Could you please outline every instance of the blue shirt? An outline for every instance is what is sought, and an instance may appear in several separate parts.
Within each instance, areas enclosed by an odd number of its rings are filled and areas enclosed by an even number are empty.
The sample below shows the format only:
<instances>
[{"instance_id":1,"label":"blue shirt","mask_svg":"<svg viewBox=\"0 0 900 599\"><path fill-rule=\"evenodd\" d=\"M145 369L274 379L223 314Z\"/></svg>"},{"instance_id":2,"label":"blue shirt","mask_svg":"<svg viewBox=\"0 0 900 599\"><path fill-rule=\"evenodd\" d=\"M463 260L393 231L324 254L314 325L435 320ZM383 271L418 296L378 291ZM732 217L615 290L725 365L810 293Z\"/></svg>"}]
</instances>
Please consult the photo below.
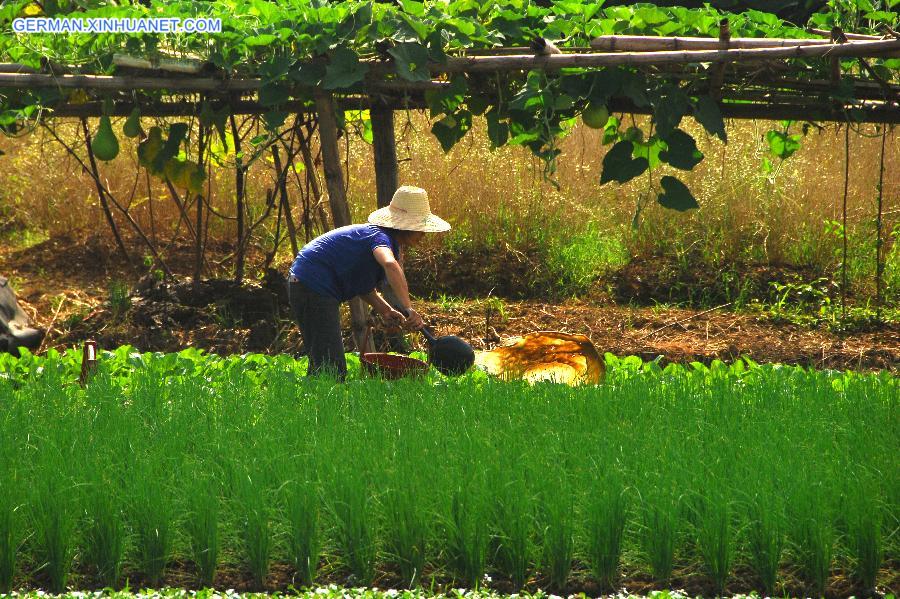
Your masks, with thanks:
<instances>
[{"instance_id":1,"label":"blue shirt","mask_svg":"<svg viewBox=\"0 0 900 599\"><path fill-rule=\"evenodd\" d=\"M398 243L383 228L369 224L343 226L328 232L312 240L300 250L289 272L311 291L334 298L342 302L372 291L385 276L384 270L375 259L373 252L378 247L389 247L396 257L399 251Z\"/></svg>"}]
</instances>

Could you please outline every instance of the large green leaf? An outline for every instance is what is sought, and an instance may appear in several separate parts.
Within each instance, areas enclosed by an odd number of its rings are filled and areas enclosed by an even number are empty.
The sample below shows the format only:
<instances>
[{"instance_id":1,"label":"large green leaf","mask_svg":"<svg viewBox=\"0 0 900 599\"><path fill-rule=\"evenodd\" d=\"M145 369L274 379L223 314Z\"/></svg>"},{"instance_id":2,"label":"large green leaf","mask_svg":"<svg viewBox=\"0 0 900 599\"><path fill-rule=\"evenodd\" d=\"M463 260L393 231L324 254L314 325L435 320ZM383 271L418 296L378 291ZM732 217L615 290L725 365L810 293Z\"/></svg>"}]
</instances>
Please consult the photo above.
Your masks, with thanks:
<instances>
[{"instance_id":1,"label":"large green leaf","mask_svg":"<svg viewBox=\"0 0 900 599\"><path fill-rule=\"evenodd\" d=\"M260 104L264 106L274 106L286 102L290 97L290 91L286 85L278 83L270 82L262 85L259 90L258 95Z\"/></svg>"},{"instance_id":2,"label":"large green leaf","mask_svg":"<svg viewBox=\"0 0 900 599\"><path fill-rule=\"evenodd\" d=\"M167 162L178 154L181 143L185 138L189 129L187 124L178 122L170 125L168 138L154 158L151 169L155 174L163 171Z\"/></svg>"},{"instance_id":3,"label":"large green leaf","mask_svg":"<svg viewBox=\"0 0 900 599\"><path fill-rule=\"evenodd\" d=\"M801 147L800 140L802 138L801 134L789 134L785 132L774 130L767 131L766 137L769 147L771 153L777 157L783 160L789 157Z\"/></svg>"},{"instance_id":4,"label":"large green leaf","mask_svg":"<svg viewBox=\"0 0 900 599\"><path fill-rule=\"evenodd\" d=\"M648 160L649 168L654 169L660 164L660 157L661 153L665 147L664 143L655 135L645 141L641 141L633 142L634 146L633 155L635 158L642 157Z\"/></svg>"},{"instance_id":5,"label":"large green leaf","mask_svg":"<svg viewBox=\"0 0 900 599\"><path fill-rule=\"evenodd\" d=\"M398 74L405 79L409 81L431 81L431 74L428 66L429 58L429 53L427 48L418 42L406 42L389 49L388 52L394 57Z\"/></svg>"},{"instance_id":6,"label":"large green leaf","mask_svg":"<svg viewBox=\"0 0 900 599\"><path fill-rule=\"evenodd\" d=\"M690 106L688 96L681 90L673 86L667 86L653 103L653 117L659 136L665 139L669 136L680 123L683 117L687 112Z\"/></svg>"},{"instance_id":7,"label":"large green leaf","mask_svg":"<svg viewBox=\"0 0 900 599\"><path fill-rule=\"evenodd\" d=\"M684 170L692 170L703 158L703 154L698 149L695 141L693 137L681 129L676 129L668 136L664 140L668 148L659 154L660 159L666 162L673 167Z\"/></svg>"},{"instance_id":8,"label":"large green leaf","mask_svg":"<svg viewBox=\"0 0 900 599\"><path fill-rule=\"evenodd\" d=\"M721 111L717 102L709 96L701 96L697 101L695 106L694 115L695 119L704 127L707 132L720 138L723 142L728 143L724 120Z\"/></svg>"},{"instance_id":9,"label":"large green leaf","mask_svg":"<svg viewBox=\"0 0 900 599\"><path fill-rule=\"evenodd\" d=\"M326 70L323 87L330 90L348 88L362 81L367 71L367 67L359 61L359 57L354 51L344 47L340 47L335 49L331 56Z\"/></svg>"},{"instance_id":10,"label":"large green leaf","mask_svg":"<svg viewBox=\"0 0 900 599\"><path fill-rule=\"evenodd\" d=\"M684 211L695 208L699 208L699 205L689 189L677 178L670 176L664 176L661 180L661 185L664 192L658 195L657 199L658 203L664 207L680 211Z\"/></svg>"},{"instance_id":11,"label":"large green leaf","mask_svg":"<svg viewBox=\"0 0 900 599\"><path fill-rule=\"evenodd\" d=\"M491 109L486 115L488 137L491 143L492 148L496 148L505 145L509 137L509 129L508 125L500 120L497 109Z\"/></svg>"},{"instance_id":12,"label":"large green leaf","mask_svg":"<svg viewBox=\"0 0 900 599\"><path fill-rule=\"evenodd\" d=\"M448 152L466 133L471 127L471 113L465 110L461 110L454 114L446 116L432 126L432 132L437 138L444 152Z\"/></svg>"},{"instance_id":13,"label":"large green leaf","mask_svg":"<svg viewBox=\"0 0 900 599\"><path fill-rule=\"evenodd\" d=\"M604 158L600 184L612 181L624 183L642 174L648 167L648 160L643 157L633 158L634 145L631 141L623 140L613 146Z\"/></svg>"}]
</instances>

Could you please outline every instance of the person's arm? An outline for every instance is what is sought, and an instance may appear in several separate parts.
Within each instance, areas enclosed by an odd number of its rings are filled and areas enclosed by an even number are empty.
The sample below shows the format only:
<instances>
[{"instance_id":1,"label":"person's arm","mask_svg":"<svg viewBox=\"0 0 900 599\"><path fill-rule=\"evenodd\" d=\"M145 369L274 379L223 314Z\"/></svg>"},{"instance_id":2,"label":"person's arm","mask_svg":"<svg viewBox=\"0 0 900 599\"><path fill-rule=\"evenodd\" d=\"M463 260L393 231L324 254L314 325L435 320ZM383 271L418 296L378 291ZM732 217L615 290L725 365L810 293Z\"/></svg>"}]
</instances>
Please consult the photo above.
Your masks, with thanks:
<instances>
[{"instance_id":1,"label":"person's arm","mask_svg":"<svg viewBox=\"0 0 900 599\"><path fill-rule=\"evenodd\" d=\"M394 309L375 289L365 294L358 296L369 305L386 321L398 324L405 321L405 317L399 312Z\"/></svg>"},{"instance_id":2,"label":"person's arm","mask_svg":"<svg viewBox=\"0 0 900 599\"><path fill-rule=\"evenodd\" d=\"M376 261L383 267L388 282L400 302L401 306L408 314L405 322L406 326L412 329L418 329L424 327L424 322L419 314L412 308L409 296L408 285L402 268L391 249L380 245L373 250Z\"/></svg>"}]
</instances>

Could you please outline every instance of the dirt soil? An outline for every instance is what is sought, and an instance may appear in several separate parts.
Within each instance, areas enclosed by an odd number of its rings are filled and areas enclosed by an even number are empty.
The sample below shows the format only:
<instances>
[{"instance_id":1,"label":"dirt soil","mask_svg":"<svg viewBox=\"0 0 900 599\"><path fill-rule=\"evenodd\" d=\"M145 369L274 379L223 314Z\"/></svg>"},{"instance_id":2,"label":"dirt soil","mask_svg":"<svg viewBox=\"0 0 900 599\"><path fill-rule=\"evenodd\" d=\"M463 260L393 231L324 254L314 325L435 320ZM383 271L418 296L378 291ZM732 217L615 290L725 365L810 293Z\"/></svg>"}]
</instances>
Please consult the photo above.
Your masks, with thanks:
<instances>
[{"instance_id":1,"label":"dirt soil","mask_svg":"<svg viewBox=\"0 0 900 599\"><path fill-rule=\"evenodd\" d=\"M745 595L760 589L759 581L747 566L736 566L721 594L717 591L707 575L696 567L675 569L668 584L657 581L647 574L627 566L622 567L615 595L590 579L590 573L583 563L575 562L565 589L550 587L547 578L541 575L532 576L525 584L525 590L533 594L541 590L550 591L562 597L583 594L588 597L632 595L648 595L651 591L677 589L690 597L705 597ZM218 566L212 586L218 589L233 589L239 593L260 592L291 592L300 586L291 564L273 562L263 586L255 583L249 569L224 563ZM823 596L827 599L840 599L852 597L883 597L895 593L898 586L898 563L888 560L878 573L875 591L860 588L849 572L837 569L832 571ZM196 565L186 560L174 560L168 564L160 587L202 590ZM812 597L815 591L806 587L794 568L782 567L779 573L779 584L775 592L780 597ZM352 575L337 563L322 559L319 565L316 584L321 587L333 584L341 586L358 586ZM422 574L422 586L436 596L442 594L451 595L459 585L444 572L426 568ZM397 569L388 564L377 572L371 586L380 589L402 589L406 586ZM69 587L86 590L100 590L104 588L92 571L73 572ZM507 579L493 571L485 586L498 593L513 594L520 591ZM127 578L132 589L146 588L150 584L137 572L125 571L122 575L123 580ZM19 582L26 588L43 587L47 581L38 576L32 580Z\"/></svg>"},{"instance_id":2,"label":"dirt soil","mask_svg":"<svg viewBox=\"0 0 900 599\"><path fill-rule=\"evenodd\" d=\"M144 351L174 351L192 346L216 353L269 352L302 353L301 337L290 319L282 278L286 265L242 286L226 280L207 280L195 288L188 279L163 283L146 274L145 266L130 267L97 238L78 240L63 237L51 239L21 251L0 245L0 274L10 278L23 308L36 325L49 331L41 350L50 348L65 349L92 337L105 349L128 343ZM744 355L758 362L775 362L823 368L900 371L900 325L888 323L867 332L841 333L776 322L762 315L732 312L725 309L706 311L685 309L623 306L606 296L593 298L555 302L532 299L426 301L416 302L440 334L456 334L468 340L478 350L492 348L506 338L542 329L589 335L599 351L671 362L731 360ZM131 297L118 308L110 303L110 285L114 280L126 284ZM190 272L192 258L188 247L168 263L177 272ZM212 247L208 264L214 272L219 254L225 257L230 249ZM424 255L418 268L433 267ZM344 347L354 347L348 338Z\"/></svg>"}]
</instances>

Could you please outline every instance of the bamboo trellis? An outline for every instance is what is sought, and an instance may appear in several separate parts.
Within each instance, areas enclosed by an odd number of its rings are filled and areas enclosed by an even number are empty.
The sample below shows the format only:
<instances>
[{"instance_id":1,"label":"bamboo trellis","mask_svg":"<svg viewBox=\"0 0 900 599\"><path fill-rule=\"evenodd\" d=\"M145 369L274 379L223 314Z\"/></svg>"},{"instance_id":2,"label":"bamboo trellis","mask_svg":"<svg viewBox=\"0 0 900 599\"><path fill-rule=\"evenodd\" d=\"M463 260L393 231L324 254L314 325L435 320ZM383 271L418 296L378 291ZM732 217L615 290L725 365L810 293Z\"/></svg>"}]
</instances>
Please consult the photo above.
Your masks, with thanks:
<instances>
[{"instance_id":1,"label":"bamboo trellis","mask_svg":"<svg viewBox=\"0 0 900 599\"><path fill-rule=\"evenodd\" d=\"M328 199L335 227L350 222L337 140L335 109L373 108L379 115L378 128L373 125L378 203L384 206L397 182L396 150L391 111L426 107L425 93L448 86L448 75L474 74L632 66L646 71L648 75L684 81L706 78L725 118L847 122L850 109L855 121L900 124L900 85L880 79L865 59L900 57L900 36L890 29L884 37L811 30L832 39L731 38L724 22L718 38L626 36L619 35L596 37L589 48L571 48L549 55L537 55L530 48L516 47L473 50L427 66L432 76L428 81L411 82L398 78L391 60L362 60L368 72L363 83L351 92L334 94L313 86L292 85L292 95L315 98L307 101L296 99L281 103L278 109L292 114L317 114ZM102 75L79 72L77 68L46 62L41 70L18 64L0 64L0 93L39 89L79 89L114 95L112 105L107 102L62 103L45 109L48 116L65 117L125 116L138 106L142 116L199 116L204 104L216 110L227 106L231 114L264 114L273 108L253 99L265 83L258 77L227 78L206 62L193 59L147 59L116 54L112 62L122 74ZM792 68L794 59L827 59L832 66L831 79L803 79L802 69ZM652 109L624 97L610 98L610 111L649 115ZM869 76L866 80L841 71L840 59L856 59ZM364 329L365 314L360 304L352 307L354 330L358 343ZM852 90L853 100L839 100L830 94L837 90ZM134 92L160 92L169 99L160 100Z\"/></svg>"}]
</instances>

